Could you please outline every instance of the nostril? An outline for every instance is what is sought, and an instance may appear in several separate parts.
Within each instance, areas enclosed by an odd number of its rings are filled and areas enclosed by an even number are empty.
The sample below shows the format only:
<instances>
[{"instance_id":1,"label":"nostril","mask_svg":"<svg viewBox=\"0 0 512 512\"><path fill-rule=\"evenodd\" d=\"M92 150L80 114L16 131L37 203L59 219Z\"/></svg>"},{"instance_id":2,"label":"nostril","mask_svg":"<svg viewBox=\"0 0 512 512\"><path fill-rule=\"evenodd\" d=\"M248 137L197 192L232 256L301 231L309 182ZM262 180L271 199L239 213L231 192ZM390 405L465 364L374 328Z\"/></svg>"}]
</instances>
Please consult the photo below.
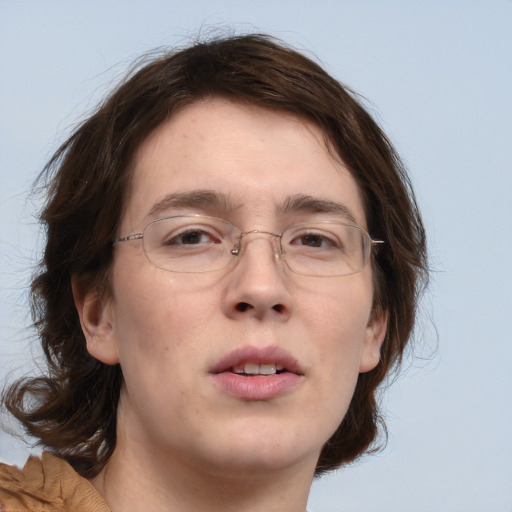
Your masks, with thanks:
<instances>
[{"instance_id":1,"label":"nostril","mask_svg":"<svg viewBox=\"0 0 512 512\"><path fill-rule=\"evenodd\" d=\"M281 304L277 304L272 307L276 312L280 313L284 311L284 306Z\"/></svg>"},{"instance_id":2,"label":"nostril","mask_svg":"<svg viewBox=\"0 0 512 512\"><path fill-rule=\"evenodd\" d=\"M236 305L236 310L240 312L244 312L245 311L251 307L248 303L244 302L241 302Z\"/></svg>"}]
</instances>

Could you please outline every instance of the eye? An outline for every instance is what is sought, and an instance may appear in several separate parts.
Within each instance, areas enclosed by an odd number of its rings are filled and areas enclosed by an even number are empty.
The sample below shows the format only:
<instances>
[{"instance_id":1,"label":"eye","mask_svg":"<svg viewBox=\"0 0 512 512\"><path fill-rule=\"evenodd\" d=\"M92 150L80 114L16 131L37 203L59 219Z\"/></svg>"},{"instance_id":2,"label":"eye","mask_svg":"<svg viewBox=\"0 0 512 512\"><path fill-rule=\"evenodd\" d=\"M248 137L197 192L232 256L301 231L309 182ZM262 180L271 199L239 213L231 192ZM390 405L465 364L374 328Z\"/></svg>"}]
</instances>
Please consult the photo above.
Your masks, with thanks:
<instances>
[{"instance_id":1,"label":"eye","mask_svg":"<svg viewBox=\"0 0 512 512\"><path fill-rule=\"evenodd\" d=\"M223 239L223 235L212 227L208 226L182 226L165 232L161 238L161 245L168 248L173 247L191 247L204 247L211 244L222 244Z\"/></svg>"},{"instance_id":2,"label":"eye","mask_svg":"<svg viewBox=\"0 0 512 512\"><path fill-rule=\"evenodd\" d=\"M188 230L165 240L164 241L164 245L195 245L207 243L219 243L218 238L216 241L211 233L197 229Z\"/></svg>"},{"instance_id":3,"label":"eye","mask_svg":"<svg viewBox=\"0 0 512 512\"><path fill-rule=\"evenodd\" d=\"M290 245L303 246L309 248L319 248L328 249L341 248L343 244L337 238L333 233L321 232L316 231L314 232L305 232L297 234L290 240Z\"/></svg>"},{"instance_id":4,"label":"eye","mask_svg":"<svg viewBox=\"0 0 512 512\"><path fill-rule=\"evenodd\" d=\"M292 241L299 245L304 245L310 247L321 247L326 245L325 237L321 236L317 234L307 234L309 235L304 235Z\"/></svg>"}]
</instances>

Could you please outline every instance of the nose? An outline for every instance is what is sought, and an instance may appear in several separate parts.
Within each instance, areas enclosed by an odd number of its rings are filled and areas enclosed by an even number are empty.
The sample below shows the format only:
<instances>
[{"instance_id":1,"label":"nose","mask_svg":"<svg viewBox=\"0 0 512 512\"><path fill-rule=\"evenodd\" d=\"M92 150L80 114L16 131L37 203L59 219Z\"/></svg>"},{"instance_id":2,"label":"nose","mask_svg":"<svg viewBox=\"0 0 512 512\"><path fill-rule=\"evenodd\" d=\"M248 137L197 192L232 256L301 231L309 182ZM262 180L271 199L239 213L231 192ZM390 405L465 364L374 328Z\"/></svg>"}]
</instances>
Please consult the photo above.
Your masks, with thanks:
<instances>
[{"instance_id":1,"label":"nose","mask_svg":"<svg viewBox=\"0 0 512 512\"><path fill-rule=\"evenodd\" d=\"M287 270L280 258L280 250L279 235L273 233L257 231L253 231L243 234L233 254L237 255L239 259L228 275L229 280L223 303L223 308L226 315L233 318L243 316L259 319L270 318L284 321L288 319L292 310L292 297L289 287L290 283L286 276Z\"/></svg>"}]
</instances>

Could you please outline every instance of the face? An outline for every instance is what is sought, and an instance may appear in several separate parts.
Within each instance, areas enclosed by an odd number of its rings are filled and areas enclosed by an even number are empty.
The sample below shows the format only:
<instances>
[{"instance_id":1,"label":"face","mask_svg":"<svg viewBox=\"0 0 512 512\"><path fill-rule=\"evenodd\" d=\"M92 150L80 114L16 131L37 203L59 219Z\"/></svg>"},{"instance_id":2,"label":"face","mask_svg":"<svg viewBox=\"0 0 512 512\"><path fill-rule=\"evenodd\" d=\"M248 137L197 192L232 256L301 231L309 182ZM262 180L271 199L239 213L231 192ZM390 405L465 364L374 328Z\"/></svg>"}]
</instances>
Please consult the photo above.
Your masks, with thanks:
<instances>
[{"instance_id":1,"label":"face","mask_svg":"<svg viewBox=\"0 0 512 512\"><path fill-rule=\"evenodd\" d=\"M141 239L115 245L111 295L104 303L89 297L79 307L90 354L107 363L121 363L124 382L119 409L120 449L124 442L157 459L176 460L214 471L267 471L299 466L313 471L322 446L339 426L348 408L359 373L374 368L385 329L385 319L371 317L372 291L371 266L356 274L340 277L315 277L293 274L275 253L275 245L270 235L252 234L245 239L243 254L226 269L203 274L175 273L156 268L145 256ZM146 224L159 216L201 214L225 219L245 231L260 230L279 233L292 224L321 220L352 220L365 229L364 209L356 183L346 167L332 158L326 148L322 133L314 126L294 116L219 99L209 99L188 106L155 131L140 148L135 163L131 193L121 220L119 236L141 232Z\"/></svg>"}]
</instances>

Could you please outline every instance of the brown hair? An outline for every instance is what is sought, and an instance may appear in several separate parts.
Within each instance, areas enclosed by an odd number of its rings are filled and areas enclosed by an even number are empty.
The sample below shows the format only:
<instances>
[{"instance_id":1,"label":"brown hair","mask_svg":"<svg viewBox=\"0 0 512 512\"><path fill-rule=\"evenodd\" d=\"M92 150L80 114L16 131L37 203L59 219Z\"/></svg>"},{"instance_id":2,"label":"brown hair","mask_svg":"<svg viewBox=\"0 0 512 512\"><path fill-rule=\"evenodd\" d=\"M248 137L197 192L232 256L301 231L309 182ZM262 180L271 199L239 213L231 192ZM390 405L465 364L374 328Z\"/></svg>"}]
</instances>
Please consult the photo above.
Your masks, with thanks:
<instances>
[{"instance_id":1,"label":"brown hair","mask_svg":"<svg viewBox=\"0 0 512 512\"><path fill-rule=\"evenodd\" d=\"M47 200L40 219L46 228L47 242L42 264L32 284L32 312L48 364L47 376L17 381L4 394L5 406L41 444L62 455L84 476L91 477L100 471L115 448L117 406L122 380L121 367L105 365L89 355L72 297L71 278L86 280L104 293L108 293L112 246L129 186L131 164L136 150L152 131L181 108L202 98L214 96L233 98L267 108L288 111L311 121L322 129L331 152L349 167L363 194L369 231L373 238L386 240L372 260L375 285L374 311L389 311L389 325L379 364L374 370L360 375L350 407L342 423L323 449L317 465L317 475L350 462L369 449L378 434L380 421L375 395L377 388L391 368L399 363L414 325L419 294L427 278L425 234L408 177L390 142L352 93L331 77L316 63L268 36L247 35L213 40L155 58L132 72L59 149L47 165L40 178L47 189Z\"/></svg>"}]
</instances>

